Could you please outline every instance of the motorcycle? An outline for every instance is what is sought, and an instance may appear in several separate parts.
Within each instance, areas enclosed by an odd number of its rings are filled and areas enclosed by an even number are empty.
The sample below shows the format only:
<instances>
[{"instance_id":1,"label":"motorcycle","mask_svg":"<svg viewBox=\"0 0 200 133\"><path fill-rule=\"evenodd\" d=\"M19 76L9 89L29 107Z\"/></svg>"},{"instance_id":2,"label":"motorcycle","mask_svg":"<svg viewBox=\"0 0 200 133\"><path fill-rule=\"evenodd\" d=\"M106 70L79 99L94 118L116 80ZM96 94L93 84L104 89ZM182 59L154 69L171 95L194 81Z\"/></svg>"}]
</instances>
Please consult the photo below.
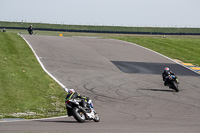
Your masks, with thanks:
<instances>
[{"instance_id":1,"label":"motorcycle","mask_svg":"<svg viewBox=\"0 0 200 133\"><path fill-rule=\"evenodd\" d=\"M176 92L179 92L179 87L178 86L179 82L177 77L173 75L168 75L170 76L166 77L166 82L169 87L170 88L174 89Z\"/></svg>"},{"instance_id":2,"label":"motorcycle","mask_svg":"<svg viewBox=\"0 0 200 133\"><path fill-rule=\"evenodd\" d=\"M94 120L95 122L99 122L100 120L100 118L96 111L94 110L92 100L90 99L87 104L88 104L87 106L89 107L85 108L82 108L84 107L80 104L82 104L82 100L80 99L72 99L67 101L66 102L66 106L69 118L71 116L72 116L79 122L83 123L84 122L86 121L84 120Z\"/></svg>"},{"instance_id":3,"label":"motorcycle","mask_svg":"<svg viewBox=\"0 0 200 133\"><path fill-rule=\"evenodd\" d=\"M28 30L29 34L32 35L33 34L33 30Z\"/></svg>"}]
</instances>

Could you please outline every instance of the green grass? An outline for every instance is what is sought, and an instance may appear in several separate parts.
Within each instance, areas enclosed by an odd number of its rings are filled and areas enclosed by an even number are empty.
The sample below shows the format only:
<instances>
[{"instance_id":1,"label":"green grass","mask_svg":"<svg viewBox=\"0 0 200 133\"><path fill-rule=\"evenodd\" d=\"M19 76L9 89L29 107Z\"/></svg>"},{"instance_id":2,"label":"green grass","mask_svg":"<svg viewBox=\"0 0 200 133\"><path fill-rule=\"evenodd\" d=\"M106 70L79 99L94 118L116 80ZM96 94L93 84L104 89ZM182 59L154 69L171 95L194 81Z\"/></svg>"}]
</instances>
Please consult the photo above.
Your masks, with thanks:
<instances>
[{"instance_id":1,"label":"green grass","mask_svg":"<svg viewBox=\"0 0 200 133\"><path fill-rule=\"evenodd\" d=\"M33 25L33 29L36 28L44 28L61 29L66 29L83 30L90 30L107 31L118 31L135 32L153 32L170 33L200 33L200 28L171 28L153 27L134 27L110 26L98 26L80 25L70 25L58 24L54 24L36 23L32 23L14 22L10 22L0 21L0 27L23 27L28 28L31 24Z\"/></svg>"},{"instance_id":2,"label":"green grass","mask_svg":"<svg viewBox=\"0 0 200 133\"><path fill-rule=\"evenodd\" d=\"M37 118L55 116L66 114L64 102L65 94L64 90L50 77L43 71L35 57L30 49L23 39L19 36L13 33L4 33L0 32L0 75L0 118L11 117L16 117L15 113L29 113L29 115L22 115L17 117L30 118ZM30 116L30 112L35 112L35 114Z\"/></svg>"}]
</instances>

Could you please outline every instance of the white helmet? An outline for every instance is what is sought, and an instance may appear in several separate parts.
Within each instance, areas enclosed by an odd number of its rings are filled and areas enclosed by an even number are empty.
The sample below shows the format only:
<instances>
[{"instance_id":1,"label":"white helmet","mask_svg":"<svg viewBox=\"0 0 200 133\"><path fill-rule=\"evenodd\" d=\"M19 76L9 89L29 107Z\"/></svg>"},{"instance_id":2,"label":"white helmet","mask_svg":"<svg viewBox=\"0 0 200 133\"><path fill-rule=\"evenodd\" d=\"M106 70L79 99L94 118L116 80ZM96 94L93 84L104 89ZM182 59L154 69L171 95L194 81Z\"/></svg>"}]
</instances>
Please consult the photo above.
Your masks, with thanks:
<instances>
[{"instance_id":1,"label":"white helmet","mask_svg":"<svg viewBox=\"0 0 200 133\"><path fill-rule=\"evenodd\" d=\"M170 69L167 67L165 67L165 71L169 71Z\"/></svg>"},{"instance_id":2,"label":"white helmet","mask_svg":"<svg viewBox=\"0 0 200 133\"><path fill-rule=\"evenodd\" d=\"M73 89L69 89L68 92L70 93L74 93L76 91Z\"/></svg>"},{"instance_id":3,"label":"white helmet","mask_svg":"<svg viewBox=\"0 0 200 133\"><path fill-rule=\"evenodd\" d=\"M170 74L170 69L167 67L165 67L164 72L168 74Z\"/></svg>"}]
</instances>

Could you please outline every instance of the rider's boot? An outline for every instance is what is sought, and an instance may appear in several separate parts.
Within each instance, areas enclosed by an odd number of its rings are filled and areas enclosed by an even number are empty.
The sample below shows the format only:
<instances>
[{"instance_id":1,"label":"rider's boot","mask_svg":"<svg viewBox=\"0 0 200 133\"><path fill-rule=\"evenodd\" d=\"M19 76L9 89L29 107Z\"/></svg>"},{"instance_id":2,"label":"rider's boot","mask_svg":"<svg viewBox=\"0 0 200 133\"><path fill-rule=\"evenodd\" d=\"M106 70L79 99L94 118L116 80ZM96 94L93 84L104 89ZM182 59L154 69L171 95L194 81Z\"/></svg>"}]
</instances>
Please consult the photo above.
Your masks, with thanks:
<instances>
[{"instance_id":1,"label":"rider's boot","mask_svg":"<svg viewBox=\"0 0 200 133\"><path fill-rule=\"evenodd\" d=\"M164 86L167 86L167 82L165 80L164 82Z\"/></svg>"}]
</instances>

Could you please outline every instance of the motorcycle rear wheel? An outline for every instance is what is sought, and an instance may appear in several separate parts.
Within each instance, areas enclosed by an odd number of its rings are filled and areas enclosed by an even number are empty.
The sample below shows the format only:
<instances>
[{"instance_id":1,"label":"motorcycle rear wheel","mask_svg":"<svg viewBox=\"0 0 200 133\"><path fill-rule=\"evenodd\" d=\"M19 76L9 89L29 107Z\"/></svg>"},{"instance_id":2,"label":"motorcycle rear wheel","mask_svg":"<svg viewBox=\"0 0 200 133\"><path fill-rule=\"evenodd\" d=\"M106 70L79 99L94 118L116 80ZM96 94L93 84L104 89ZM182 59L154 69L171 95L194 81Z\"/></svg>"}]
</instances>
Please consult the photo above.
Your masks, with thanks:
<instances>
[{"instance_id":1,"label":"motorcycle rear wheel","mask_svg":"<svg viewBox=\"0 0 200 133\"><path fill-rule=\"evenodd\" d=\"M86 118L83 112L79 111L81 110L76 107L75 106L72 110L74 118L79 122L83 123L84 121L85 123Z\"/></svg>"}]
</instances>

